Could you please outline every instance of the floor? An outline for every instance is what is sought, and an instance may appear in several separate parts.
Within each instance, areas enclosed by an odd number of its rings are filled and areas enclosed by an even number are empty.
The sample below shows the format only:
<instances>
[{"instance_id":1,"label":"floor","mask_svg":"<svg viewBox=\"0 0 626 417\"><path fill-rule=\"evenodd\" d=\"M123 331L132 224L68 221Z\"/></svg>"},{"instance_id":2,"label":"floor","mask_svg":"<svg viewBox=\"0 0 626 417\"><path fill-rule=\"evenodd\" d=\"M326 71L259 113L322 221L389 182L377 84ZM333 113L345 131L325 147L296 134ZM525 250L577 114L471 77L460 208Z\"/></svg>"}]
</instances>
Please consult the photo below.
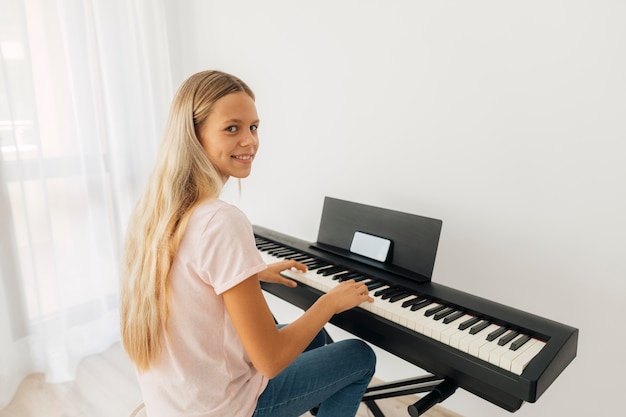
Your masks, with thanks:
<instances>
[{"instance_id":1,"label":"floor","mask_svg":"<svg viewBox=\"0 0 626 417\"><path fill-rule=\"evenodd\" d=\"M24 380L15 396L8 406L0 411L0 417L126 417L141 401L140 391L131 365L120 345L116 344L101 354L85 358L79 367L76 380L70 383L58 384L47 384L41 374L33 374ZM378 400L377 404L387 417L408 417L407 406L418 400L414 395L390 399ZM436 405L424 415L428 417L462 417L457 414ZM359 409L357 417L372 417L370 410L363 406Z\"/></svg>"}]
</instances>

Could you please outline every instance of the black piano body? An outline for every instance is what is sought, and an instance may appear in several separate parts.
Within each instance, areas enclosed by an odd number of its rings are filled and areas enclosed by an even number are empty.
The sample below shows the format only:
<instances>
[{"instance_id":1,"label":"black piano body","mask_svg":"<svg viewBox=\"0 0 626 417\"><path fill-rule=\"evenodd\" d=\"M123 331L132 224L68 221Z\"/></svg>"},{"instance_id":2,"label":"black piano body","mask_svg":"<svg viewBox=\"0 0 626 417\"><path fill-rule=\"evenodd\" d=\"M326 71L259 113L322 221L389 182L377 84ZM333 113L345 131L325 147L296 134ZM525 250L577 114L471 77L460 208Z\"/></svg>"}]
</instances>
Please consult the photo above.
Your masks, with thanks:
<instances>
[{"instance_id":1,"label":"black piano body","mask_svg":"<svg viewBox=\"0 0 626 417\"><path fill-rule=\"evenodd\" d=\"M506 327L532 336L547 343L542 350L533 358L520 375L508 371L358 307L334 316L331 320L332 324L374 345L437 376L454 381L458 386L508 411L516 411L525 402L535 402L546 390L576 356L577 349L578 329L430 281L441 225L441 221L417 216L407 218L405 214L326 197L318 242L312 243L255 225L255 237L359 271L385 281L392 285L408 289L437 301ZM345 242L337 244L334 234L351 237L352 231L364 229L378 236L390 237L394 242L392 262L379 262L351 253ZM289 288L281 285L261 283L264 290L304 310L308 309L323 293L319 290L300 283L297 288ZM412 249L429 246L425 259L415 255L410 259L420 258L418 265L406 259L411 250L398 252L400 246L404 247L410 238L421 241L415 243ZM391 228L397 231L390 234L383 231L398 215L413 225ZM428 228L417 235L411 227Z\"/></svg>"}]
</instances>

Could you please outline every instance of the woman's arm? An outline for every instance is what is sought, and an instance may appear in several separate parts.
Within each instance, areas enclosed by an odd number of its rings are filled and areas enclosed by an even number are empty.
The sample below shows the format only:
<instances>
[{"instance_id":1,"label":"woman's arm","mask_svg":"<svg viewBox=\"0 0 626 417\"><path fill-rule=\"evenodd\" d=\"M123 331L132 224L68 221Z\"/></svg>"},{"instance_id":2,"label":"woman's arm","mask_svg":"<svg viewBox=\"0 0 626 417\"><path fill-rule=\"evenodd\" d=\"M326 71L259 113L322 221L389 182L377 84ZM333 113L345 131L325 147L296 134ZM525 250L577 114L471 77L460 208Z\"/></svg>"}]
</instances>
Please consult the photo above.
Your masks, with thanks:
<instances>
[{"instance_id":1,"label":"woman's arm","mask_svg":"<svg viewBox=\"0 0 626 417\"><path fill-rule=\"evenodd\" d=\"M352 281L343 282L321 297L296 321L280 329L277 328L260 286L258 276L254 275L224 293L223 298L232 322L252 362L257 370L269 378L273 378L292 362L308 345L333 315L352 308L366 301L372 301L365 284Z\"/></svg>"}]
</instances>

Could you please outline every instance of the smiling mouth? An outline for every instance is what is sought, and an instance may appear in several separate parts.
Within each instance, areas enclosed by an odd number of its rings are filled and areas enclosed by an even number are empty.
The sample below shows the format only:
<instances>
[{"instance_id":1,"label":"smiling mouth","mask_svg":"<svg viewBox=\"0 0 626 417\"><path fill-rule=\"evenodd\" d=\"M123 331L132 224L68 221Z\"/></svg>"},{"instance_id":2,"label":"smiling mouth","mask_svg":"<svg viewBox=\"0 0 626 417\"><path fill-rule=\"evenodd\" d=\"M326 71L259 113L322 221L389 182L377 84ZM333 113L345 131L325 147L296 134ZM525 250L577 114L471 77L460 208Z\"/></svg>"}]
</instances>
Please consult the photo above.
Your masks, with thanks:
<instances>
[{"instance_id":1,"label":"smiling mouth","mask_svg":"<svg viewBox=\"0 0 626 417\"><path fill-rule=\"evenodd\" d=\"M232 158L240 160L249 160L253 159L254 155L252 154L247 154L245 155L235 155L231 156Z\"/></svg>"}]
</instances>

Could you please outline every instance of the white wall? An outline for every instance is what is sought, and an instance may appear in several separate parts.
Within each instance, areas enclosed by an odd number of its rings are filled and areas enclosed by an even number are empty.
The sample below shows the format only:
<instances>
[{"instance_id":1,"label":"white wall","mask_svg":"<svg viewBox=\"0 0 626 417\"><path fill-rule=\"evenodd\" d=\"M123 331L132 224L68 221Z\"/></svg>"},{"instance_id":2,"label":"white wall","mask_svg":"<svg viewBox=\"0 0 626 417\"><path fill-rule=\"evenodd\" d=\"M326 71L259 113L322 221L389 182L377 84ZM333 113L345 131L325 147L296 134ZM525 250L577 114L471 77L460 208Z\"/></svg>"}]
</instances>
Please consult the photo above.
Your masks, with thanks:
<instances>
[{"instance_id":1,"label":"white wall","mask_svg":"<svg viewBox=\"0 0 626 417\"><path fill-rule=\"evenodd\" d=\"M442 219L444 224L433 280L580 328L579 355L536 404L525 404L516 416L616 416L623 407L624 345L626 338L620 305L626 293L626 149L626 2L616 1L384 1L188 1L178 2L184 43L181 47L181 78L208 67L237 73L255 89L261 120L261 149L251 178L244 181L240 204L254 223L314 242L325 195ZM467 417L510 415L504 411L465 392L459 392L444 404ZM389 380L415 371L400 360L381 356L378 376Z\"/></svg>"}]
</instances>

